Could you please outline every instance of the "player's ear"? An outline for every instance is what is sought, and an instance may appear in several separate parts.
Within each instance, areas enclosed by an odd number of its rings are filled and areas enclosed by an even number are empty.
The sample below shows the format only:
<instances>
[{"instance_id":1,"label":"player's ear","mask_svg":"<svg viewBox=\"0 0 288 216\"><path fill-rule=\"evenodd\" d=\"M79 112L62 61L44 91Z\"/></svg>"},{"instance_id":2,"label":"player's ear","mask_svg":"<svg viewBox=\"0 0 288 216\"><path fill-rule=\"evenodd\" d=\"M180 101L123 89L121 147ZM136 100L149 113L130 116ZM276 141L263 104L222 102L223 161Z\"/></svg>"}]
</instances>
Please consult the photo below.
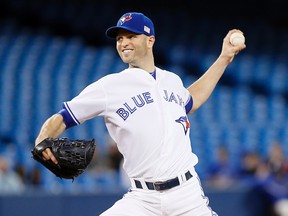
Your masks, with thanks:
<instances>
[{"instance_id":1,"label":"player's ear","mask_svg":"<svg viewBox=\"0 0 288 216\"><path fill-rule=\"evenodd\" d=\"M153 36L149 36L147 40L147 46L151 48L152 48L155 42L155 37Z\"/></svg>"}]
</instances>

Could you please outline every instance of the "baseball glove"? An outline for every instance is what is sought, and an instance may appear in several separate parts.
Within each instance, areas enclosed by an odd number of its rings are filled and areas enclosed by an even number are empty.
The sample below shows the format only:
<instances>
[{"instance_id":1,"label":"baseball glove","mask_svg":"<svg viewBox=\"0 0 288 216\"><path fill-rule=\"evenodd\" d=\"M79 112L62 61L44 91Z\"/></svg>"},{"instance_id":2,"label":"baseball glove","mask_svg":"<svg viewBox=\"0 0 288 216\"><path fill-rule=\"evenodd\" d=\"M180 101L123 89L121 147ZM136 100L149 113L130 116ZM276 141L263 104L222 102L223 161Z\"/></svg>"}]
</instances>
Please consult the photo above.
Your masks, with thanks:
<instances>
[{"instance_id":1,"label":"baseball glove","mask_svg":"<svg viewBox=\"0 0 288 216\"><path fill-rule=\"evenodd\" d=\"M43 165L58 177L61 178L74 180L74 178L82 174L87 167L91 161L95 150L95 139L89 140L71 140L67 138L57 138L53 139L51 138L47 138L41 142L32 149L32 157ZM53 163L51 160L44 160L42 154L42 153L46 148L50 148L53 154L58 161L58 164Z\"/></svg>"}]
</instances>

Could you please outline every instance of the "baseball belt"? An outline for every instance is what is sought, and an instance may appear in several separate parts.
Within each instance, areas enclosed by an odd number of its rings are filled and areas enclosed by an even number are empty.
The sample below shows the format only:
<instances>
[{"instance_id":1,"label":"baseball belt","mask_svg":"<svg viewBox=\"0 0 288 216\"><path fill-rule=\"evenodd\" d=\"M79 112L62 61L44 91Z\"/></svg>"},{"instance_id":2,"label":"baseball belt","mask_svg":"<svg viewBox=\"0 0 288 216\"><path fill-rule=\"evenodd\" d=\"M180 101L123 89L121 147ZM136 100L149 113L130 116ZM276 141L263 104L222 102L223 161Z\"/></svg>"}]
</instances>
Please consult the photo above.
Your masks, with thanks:
<instances>
[{"instance_id":1,"label":"baseball belt","mask_svg":"<svg viewBox=\"0 0 288 216\"><path fill-rule=\"evenodd\" d=\"M152 190L161 191L165 190L170 189L179 185L180 185L181 180L180 182L179 177L175 177L175 178L164 181L148 182L144 181L148 190ZM144 189L145 188L139 180L133 179L133 180L135 184L136 188L140 189ZM190 171L187 171L184 175L184 181L187 181L193 177L193 176Z\"/></svg>"}]
</instances>

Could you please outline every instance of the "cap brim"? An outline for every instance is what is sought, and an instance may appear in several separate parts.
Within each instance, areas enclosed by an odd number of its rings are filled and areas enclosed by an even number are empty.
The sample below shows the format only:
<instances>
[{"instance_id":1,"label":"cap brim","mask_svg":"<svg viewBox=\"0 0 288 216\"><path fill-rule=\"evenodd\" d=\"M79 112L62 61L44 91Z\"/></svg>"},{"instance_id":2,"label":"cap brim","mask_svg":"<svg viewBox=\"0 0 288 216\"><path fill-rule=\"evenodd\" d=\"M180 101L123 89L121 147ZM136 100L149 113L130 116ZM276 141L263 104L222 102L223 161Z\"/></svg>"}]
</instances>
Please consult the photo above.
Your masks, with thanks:
<instances>
[{"instance_id":1,"label":"cap brim","mask_svg":"<svg viewBox=\"0 0 288 216\"><path fill-rule=\"evenodd\" d=\"M115 26L108 28L106 31L106 35L108 38L112 38L115 39L119 30L122 29L127 30L136 34L142 34L142 32L134 31L136 30L131 30L131 28L123 26L122 27Z\"/></svg>"}]
</instances>

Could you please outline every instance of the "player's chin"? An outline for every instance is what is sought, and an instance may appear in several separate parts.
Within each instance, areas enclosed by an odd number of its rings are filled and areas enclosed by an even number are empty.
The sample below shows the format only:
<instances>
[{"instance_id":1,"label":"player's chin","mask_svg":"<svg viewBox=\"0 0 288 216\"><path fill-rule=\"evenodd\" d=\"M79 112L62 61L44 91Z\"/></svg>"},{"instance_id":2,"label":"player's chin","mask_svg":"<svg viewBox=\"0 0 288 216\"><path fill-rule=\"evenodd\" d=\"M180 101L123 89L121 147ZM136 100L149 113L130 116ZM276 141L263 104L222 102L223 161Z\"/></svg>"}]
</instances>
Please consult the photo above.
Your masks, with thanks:
<instances>
[{"instance_id":1,"label":"player's chin","mask_svg":"<svg viewBox=\"0 0 288 216\"><path fill-rule=\"evenodd\" d=\"M130 64L132 62L131 58L129 58L121 56L122 61L125 63Z\"/></svg>"}]
</instances>

